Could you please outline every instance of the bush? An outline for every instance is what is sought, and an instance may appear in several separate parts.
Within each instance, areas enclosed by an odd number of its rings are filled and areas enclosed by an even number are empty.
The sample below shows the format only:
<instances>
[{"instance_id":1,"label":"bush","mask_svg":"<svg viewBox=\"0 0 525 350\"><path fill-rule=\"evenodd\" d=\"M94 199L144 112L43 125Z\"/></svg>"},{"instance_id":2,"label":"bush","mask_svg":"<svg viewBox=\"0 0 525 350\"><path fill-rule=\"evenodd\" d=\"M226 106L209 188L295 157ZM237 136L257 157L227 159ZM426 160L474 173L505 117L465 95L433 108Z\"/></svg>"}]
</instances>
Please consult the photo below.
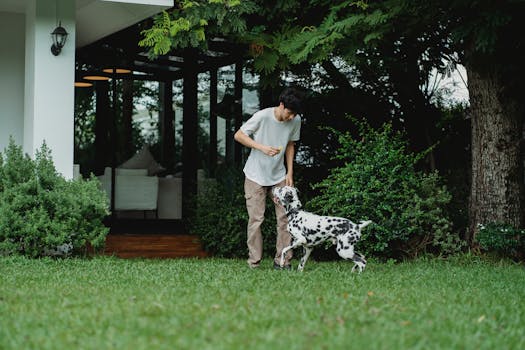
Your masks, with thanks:
<instances>
[{"instance_id":1,"label":"bush","mask_svg":"<svg viewBox=\"0 0 525 350\"><path fill-rule=\"evenodd\" d=\"M525 229L518 229L508 224L500 223L490 223L485 225L481 224L477 225L479 230L476 236L476 239L480 246L484 251L497 253L497 255L514 258L523 258L523 254L525 253Z\"/></svg>"},{"instance_id":2,"label":"bush","mask_svg":"<svg viewBox=\"0 0 525 350\"><path fill-rule=\"evenodd\" d=\"M35 257L50 255L67 255L85 253L88 242L95 248L101 247L104 243L108 230L101 222L108 213L107 199L98 187L97 179L67 181L57 172L53 164L50 151L44 143L33 161L28 155L24 156L21 148L11 139L8 147L0 158L0 255L19 254Z\"/></svg>"},{"instance_id":3,"label":"bush","mask_svg":"<svg viewBox=\"0 0 525 350\"><path fill-rule=\"evenodd\" d=\"M332 169L328 177L313 187L321 192L309 204L313 210L322 214L346 217L354 221L369 219L374 223L364 230L358 249L368 254L386 258L413 257L424 252L454 253L461 248L459 237L450 233L451 223L446 214L446 207L451 197L437 173L426 174L416 171L416 164L426 153L416 155L408 152L406 143L400 134L396 134L388 123L379 130L375 130L365 123L356 121L360 137L356 140L350 134L332 130L341 145L336 155L336 159L344 161L345 165Z\"/></svg>"},{"instance_id":4,"label":"bush","mask_svg":"<svg viewBox=\"0 0 525 350\"><path fill-rule=\"evenodd\" d=\"M232 168L224 168L217 171L217 182L208 184L197 196L195 213L196 217L189 222L191 232L200 236L204 249L217 257L242 258L247 258L246 232L248 216L244 194L244 174L240 169ZM262 225L263 241L263 252L266 257L273 256L275 252L276 234L276 221L273 201L268 200L265 214L266 218Z\"/></svg>"}]
</instances>

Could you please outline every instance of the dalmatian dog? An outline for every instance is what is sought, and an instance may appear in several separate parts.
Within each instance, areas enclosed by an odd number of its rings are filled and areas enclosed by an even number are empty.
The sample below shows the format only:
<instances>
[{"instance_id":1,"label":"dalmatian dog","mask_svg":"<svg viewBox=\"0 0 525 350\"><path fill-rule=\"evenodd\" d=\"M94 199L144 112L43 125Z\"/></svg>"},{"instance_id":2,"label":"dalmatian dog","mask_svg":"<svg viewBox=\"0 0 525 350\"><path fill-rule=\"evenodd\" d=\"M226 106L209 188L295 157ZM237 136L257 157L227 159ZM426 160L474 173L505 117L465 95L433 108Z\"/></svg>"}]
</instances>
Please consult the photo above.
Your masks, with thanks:
<instances>
[{"instance_id":1,"label":"dalmatian dog","mask_svg":"<svg viewBox=\"0 0 525 350\"><path fill-rule=\"evenodd\" d=\"M281 204L285 209L288 219L288 230L292 237L292 244L283 249L280 262L281 267L284 266L284 258L286 253L291 249L302 246L305 251L298 267L298 271L302 271L307 260L314 247L325 241L331 240L334 245L337 245L337 253L344 259L351 259L354 263L352 270L361 273L366 266L366 260L362 255L354 251L354 245L360 238L361 234L361 230L371 223L371 221L360 221L358 225L345 218L318 215L302 210L302 205L298 197L298 192L296 188L288 186L282 187L275 187L272 192L275 202Z\"/></svg>"}]
</instances>

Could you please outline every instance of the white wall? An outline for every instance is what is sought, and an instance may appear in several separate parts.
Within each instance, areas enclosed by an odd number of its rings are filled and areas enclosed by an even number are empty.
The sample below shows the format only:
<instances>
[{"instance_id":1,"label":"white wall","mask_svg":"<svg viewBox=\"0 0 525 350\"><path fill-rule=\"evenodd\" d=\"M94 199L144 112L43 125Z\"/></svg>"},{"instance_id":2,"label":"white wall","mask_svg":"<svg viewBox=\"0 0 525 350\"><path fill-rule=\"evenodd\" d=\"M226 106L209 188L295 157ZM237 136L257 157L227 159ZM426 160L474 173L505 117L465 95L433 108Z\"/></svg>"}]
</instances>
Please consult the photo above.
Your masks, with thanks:
<instances>
[{"instance_id":1,"label":"white wall","mask_svg":"<svg viewBox=\"0 0 525 350\"><path fill-rule=\"evenodd\" d=\"M21 145L23 140L24 98L24 66L25 44L25 18L24 14L16 13L0 12L0 118L0 151L1 153L8 144L11 135L17 144Z\"/></svg>"},{"instance_id":2,"label":"white wall","mask_svg":"<svg viewBox=\"0 0 525 350\"><path fill-rule=\"evenodd\" d=\"M67 0L30 0L27 5L26 12L26 20L25 91L23 147L25 152L32 157L45 141L52 152L52 156L57 170L67 178L71 178L73 174L74 100L75 38L75 2ZM59 56L54 56L51 52L52 38L50 34L56 26L57 16L61 21L63 26L69 34L67 41Z\"/></svg>"}]
</instances>

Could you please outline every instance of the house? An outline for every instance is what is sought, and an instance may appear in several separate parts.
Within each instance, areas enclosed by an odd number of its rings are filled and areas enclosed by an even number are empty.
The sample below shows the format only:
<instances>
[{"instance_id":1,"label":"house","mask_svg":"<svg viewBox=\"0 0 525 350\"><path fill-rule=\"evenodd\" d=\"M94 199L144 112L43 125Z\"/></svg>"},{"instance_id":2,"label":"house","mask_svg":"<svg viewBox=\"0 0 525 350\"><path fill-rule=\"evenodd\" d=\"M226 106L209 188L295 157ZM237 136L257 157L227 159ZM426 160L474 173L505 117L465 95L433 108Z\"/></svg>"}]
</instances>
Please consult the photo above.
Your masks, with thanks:
<instances>
[{"instance_id":1,"label":"house","mask_svg":"<svg viewBox=\"0 0 525 350\"><path fill-rule=\"evenodd\" d=\"M75 59L76 50L173 6L173 0L6 0L0 0L0 88L0 149L5 149L11 135L17 144L23 145L24 152L32 156L44 141L50 147L57 170L67 178L73 177L73 142ZM56 56L51 50L53 42L51 33L59 26L63 27L68 33L64 46Z\"/></svg>"},{"instance_id":2,"label":"house","mask_svg":"<svg viewBox=\"0 0 525 350\"><path fill-rule=\"evenodd\" d=\"M95 74L102 73L102 62L106 57L107 49L127 58L127 74L110 76L114 90L115 80L147 80L159 82L163 92L159 99L162 112L163 137L168 141L162 145L164 158L170 160L175 148L172 103L173 90L172 83L182 78L184 82L182 163L184 168L182 175L182 198L191 198L197 191L197 173L198 161L195 156L197 141L197 77L199 73L210 72L210 164L217 164L217 86L217 71L219 67L235 64L235 101L242 101L242 49L219 38L212 38L207 52L192 50L181 50L151 61L143 49L138 48L140 22L174 5L172 0L0 0L0 36L2 43L0 50L0 151L6 147L11 136L31 157L44 141L51 150L56 169L66 178L72 178L74 170L74 115L75 81L82 72L79 67L84 66L95 67ZM93 87L97 92L97 120L104 124L101 130L109 130L110 136L105 135L106 143L99 144L98 154L116 153L108 141L124 135L116 135L115 106L112 100L115 93L107 81L95 83ZM234 112L230 114L232 126L239 127L242 121L242 104L234 103ZM57 31L67 32L65 43L61 49L57 51L52 34ZM239 162L241 155L240 145L234 145L228 149L231 160ZM102 166L117 166L115 159L110 165L105 158ZM114 210L114 197L110 203Z\"/></svg>"},{"instance_id":3,"label":"house","mask_svg":"<svg viewBox=\"0 0 525 350\"><path fill-rule=\"evenodd\" d=\"M139 23L175 5L173 0L0 0L0 105L0 152L8 145L11 136L18 145L23 145L23 151L33 157L44 141L51 150L56 169L66 178L72 179L74 171L74 133L75 81L79 74L79 62L97 67L97 50L104 46L116 49L121 43L126 47L136 47ZM215 82L210 88L210 127L216 129L216 114L212 113L217 104L217 68L239 62L238 52L222 53L199 53L194 50L188 54L195 55L189 60L185 53L173 55L151 62L143 52L123 52L130 60L131 73L118 79L134 80L148 78L163 84L163 97L164 123L170 116L172 87L170 83L179 79L184 79L184 143L182 152L184 161L183 196L196 193L197 163L195 158L197 95L196 87L198 72L209 71ZM144 257L144 245L149 252L162 239L161 246L171 251L161 253L166 256L198 255L202 253L194 237L180 236L188 241L180 243L180 237L149 237L146 241L141 241L138 254ZM106 104L103 108L111 119L113 105L110 97L112 93L105 82L93 84L93 89L105 89L105 96L97 92L97 100L101 95ZM54 45L52 33L67 31L66 43L59 49ZM236 66L236 92L242 94L242 70ZM110 253L122 248L122 241L129 243L134 240L127 236L123 239L113 236L117 240L116 247L108 248ZM217 146L216 132L211 131L210 144ZM243 116L236 116L235 120L236 126ZM160 252L154 251L152 256L158 256ZM167 231L174 233L173 225ZM190 251L187 247L192 247L198 250ZM147 229L152 233L150 222ZM113 233L114 221L110 223ZM123 44L122 38L130 41ZM165 147L174 147L172 142ZM217 154L212 152L216 162ZM217 45L222 45L222 41L218 40ZM176 245L183 248L172 248Z\"/></svg>"}]
</instances>

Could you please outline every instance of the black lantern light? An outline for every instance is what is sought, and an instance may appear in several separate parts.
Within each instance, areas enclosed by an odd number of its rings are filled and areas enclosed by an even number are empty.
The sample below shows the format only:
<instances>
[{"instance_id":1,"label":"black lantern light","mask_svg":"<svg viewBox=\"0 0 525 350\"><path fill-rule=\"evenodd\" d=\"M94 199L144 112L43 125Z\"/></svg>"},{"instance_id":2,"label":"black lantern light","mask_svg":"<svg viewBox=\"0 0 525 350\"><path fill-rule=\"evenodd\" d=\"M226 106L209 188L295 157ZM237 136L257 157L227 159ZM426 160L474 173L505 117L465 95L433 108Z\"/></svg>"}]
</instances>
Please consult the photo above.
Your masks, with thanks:
<instances>
[{"instance_id":1,"label":"black lantern light","mask_svg":"<svg viewBox=\"0 0 525 350\"><path fill-rule=\"evenodd\" d=\"M51 47L51 52L56 56L60 54L61 50L64 46L68 35L67 31L61 26L61 22L60 21L58 27L56 27L52 33L51 33L53 41L53 45Z\"/></svg>"}]
</instances>

